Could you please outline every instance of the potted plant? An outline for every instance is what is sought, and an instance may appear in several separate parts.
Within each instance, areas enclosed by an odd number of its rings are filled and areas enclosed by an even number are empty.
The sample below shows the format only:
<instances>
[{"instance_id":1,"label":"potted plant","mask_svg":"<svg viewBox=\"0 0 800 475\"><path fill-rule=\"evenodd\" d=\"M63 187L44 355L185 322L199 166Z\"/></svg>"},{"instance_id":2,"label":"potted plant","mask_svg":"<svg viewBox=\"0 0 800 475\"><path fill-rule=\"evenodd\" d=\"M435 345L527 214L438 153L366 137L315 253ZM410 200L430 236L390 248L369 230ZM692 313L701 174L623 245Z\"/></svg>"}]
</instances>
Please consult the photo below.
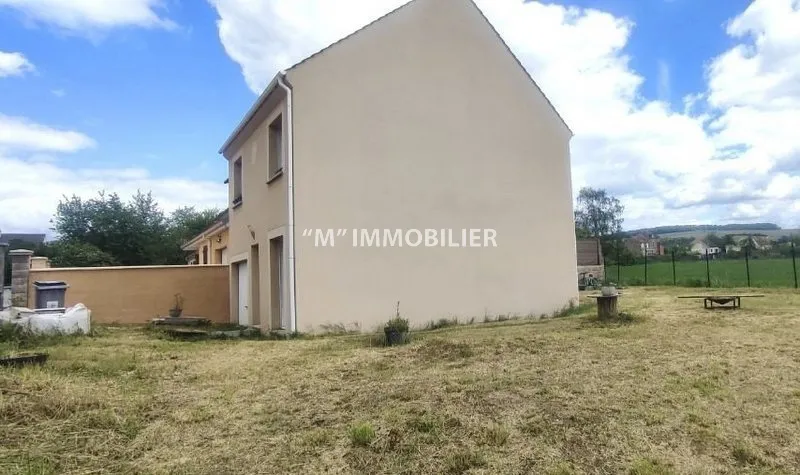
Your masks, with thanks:
<instances>
[{"instance_id":1,"label":"potted plant","mask_svg":"<svg viewBox=\"0 0 800 475\"><path fill-rule=\"evenodd\" d=\"M169 316L173 318L177 318L181 316L183 310L183 306L184 300L181 294L175 294L175 305L169 309Z\"/></svg>"},{"instance_id":2,"label":"potted plant","mask_svg":"<svg viewBox=\"0 0 800 475\"><path fill-rule=\"evenodd\" d=\"M387 346L393 346L400 345L406 342L409 329L409 324L408 320L401 317L399 310L399 303L398 301L395 317L388 321L384 326L384 330Z\"/></svg>"}]
</instances>

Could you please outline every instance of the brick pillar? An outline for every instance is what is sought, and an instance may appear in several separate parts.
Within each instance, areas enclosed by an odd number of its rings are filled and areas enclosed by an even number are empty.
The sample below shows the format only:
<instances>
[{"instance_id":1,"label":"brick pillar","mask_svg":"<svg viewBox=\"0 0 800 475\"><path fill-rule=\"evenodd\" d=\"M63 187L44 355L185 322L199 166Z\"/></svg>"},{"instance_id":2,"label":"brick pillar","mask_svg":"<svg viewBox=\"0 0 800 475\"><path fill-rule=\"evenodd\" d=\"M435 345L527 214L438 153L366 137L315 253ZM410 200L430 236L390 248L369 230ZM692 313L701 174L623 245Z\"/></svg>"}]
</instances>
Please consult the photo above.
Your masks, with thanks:
<instances>
[{"instance_id":1,"label":"brick pillar","mask_svg":"<svg viewBox=\"0 0 800 475\"><path fill-rule=\"evenodd\" d=\"M28 299L29 277L31 263L31 259L34 253L29 250L20 249L10 251L9 255L11 263L12 273L11 281L12 293L12 306L21 307L28 307Z\"/></svg>"}]
</instances>

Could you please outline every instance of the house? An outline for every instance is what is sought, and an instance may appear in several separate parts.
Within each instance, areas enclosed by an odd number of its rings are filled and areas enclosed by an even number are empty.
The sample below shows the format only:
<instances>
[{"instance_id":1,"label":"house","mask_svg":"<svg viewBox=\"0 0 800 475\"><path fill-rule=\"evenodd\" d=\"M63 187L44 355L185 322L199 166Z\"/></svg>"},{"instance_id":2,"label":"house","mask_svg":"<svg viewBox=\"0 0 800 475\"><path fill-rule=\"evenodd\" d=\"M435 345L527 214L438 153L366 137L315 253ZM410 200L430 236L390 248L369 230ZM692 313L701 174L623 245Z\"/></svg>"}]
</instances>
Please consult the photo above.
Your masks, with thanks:
<instances>
[{"instance_id":1,"label":"house","mask_svg":"<svg viewBox=\"0 0 800 475\"><path fill-rule=\"evenodd\" d=\"M625 240L624 244L629 251L636 256L663 256L666 252L665 248L657 237L643 234L634 236Z\"/></svg>"},{"instance_id":2,"label":"house","mask_svg":"<svg viewBox=\"0 0 800 475\"><path fill-rule=\"evenodd\" d=\"M188 256L187 260L190 265L228 265L228 253L227 249L229 240L229 210L226 209L218 215L212 225L189 241L183 246L183 250L192 253Z\"/></svg>"},{"instance_id":3,"label":"house","mask_svg":"<svg viewBox=\"0 0 800 475\"><path fill-rule=\"evenodd\" d=\"M725 253L735 253L742 252L743 249L741 245L733 244L726 244L725 247Z\"/></svg>"},{"instance_id":4,"label":"house","mask_svg":"<svg viewBox=\"0 0 800 475\"><path fill-rule=\"evenodd\" d=\"M754 235L749 237L751 244L753 248L760 251L764 251L772 249L773 245L773 240L768 236Z\"/></svg>"},{"instance_id":5,"label":"house","mask_svg":"<svg viewBox=\"0 0 800 475\"><path fill-rule=\"evenodd\" d=\"M570 129L472 0L414 0L275 76L219 151L228 162L230 203L228 257L231 264L230 295L232 319L266 330L315 331L332 324L368 331L381 327L397 310L415 326L449 315L464 319L489 314L548 315L577 301L576 257L570 171Z\"/></svg>"},{"instance_id":6,"label":"house","mask_svg":"<svg viewBox=\"0 0 800 475\"><path fill-rule=\"evenodd\" d=\"M708 246L703 240L699 239L695 239L691 247L691 251L696 254L698 254L700 258L705 258L706 254L707 255L712 258L715 258L721 255L722 251L720 247L712 246Z\"/></svg>"}]
</instances>

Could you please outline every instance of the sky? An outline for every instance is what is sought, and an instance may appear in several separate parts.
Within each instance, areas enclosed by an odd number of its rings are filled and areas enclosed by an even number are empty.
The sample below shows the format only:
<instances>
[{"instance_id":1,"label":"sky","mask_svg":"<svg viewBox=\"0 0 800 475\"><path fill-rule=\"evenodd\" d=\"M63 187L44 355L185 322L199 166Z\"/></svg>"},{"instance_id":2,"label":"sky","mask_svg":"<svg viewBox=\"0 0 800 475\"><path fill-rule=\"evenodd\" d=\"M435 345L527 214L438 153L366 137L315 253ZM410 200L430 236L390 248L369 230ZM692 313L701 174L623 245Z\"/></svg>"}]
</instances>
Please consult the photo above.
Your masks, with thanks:
<instances>
[{"instance_id":1,"label":"sky","mask_svg":"<svg viewBox=\"0 0 800 475\"><path fill-rule=\"evenodd\" d=\"M75 195L89 198L101 190L129 197L138 190L151 191L166 211L182 206L226 207L226 163L217 150L277 71L288 67L405 2L391 0L0 0L0 230L6 232L49 232L51 218L61 197ZM571 143L574 194L584 185L607 190L624 202L626 229L660 225L772 221L787 228L800 227L800 0L569 0L557 1L475 0L576 134Z\"/></svg>"}]
</instances>

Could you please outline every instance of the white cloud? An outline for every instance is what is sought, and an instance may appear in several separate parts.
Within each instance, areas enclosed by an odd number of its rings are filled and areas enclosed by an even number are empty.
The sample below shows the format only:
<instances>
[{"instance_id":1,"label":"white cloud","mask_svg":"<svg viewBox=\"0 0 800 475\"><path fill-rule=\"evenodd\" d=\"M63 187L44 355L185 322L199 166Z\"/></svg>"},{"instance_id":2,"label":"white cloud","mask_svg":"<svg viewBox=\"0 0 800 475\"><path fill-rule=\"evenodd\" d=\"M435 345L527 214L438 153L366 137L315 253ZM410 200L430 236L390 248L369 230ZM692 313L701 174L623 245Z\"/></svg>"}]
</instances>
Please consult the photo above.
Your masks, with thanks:
<instances>
[{"instance_id":1,"label":"white cloud","mask_svg":"<svg viewBox=\"0 0 800 475\"><path fill-rule=\"evenodd\" d=\"M62 152L75 152L79 150L94 147L95 143L93 139L81 133L73 131L58 129L32 122L27 119L0 114L0 151L16 150Z\"/></svg>"},{"instance_id":2,"label":"white cloud","mask_svg":"<svg viewBox=\"0 0 800 475\"><path fill-rule=\"evenodd\" d=\"M670 100L671 92L671 74L669 64L663 60L659 60L658 63L657 94L659 100L667 102Z\"/></svg>"},{"instance_id":3,"label":"white cloud","mask_svg":"<svg viewBox=\"0 0 800 475\"><path fill-rule=\"evenodd\" d=\"M31 72L35 70L34 66L23 54L16 52L8 52L0 51L0 78L11 76L20 76L28 72Z\"/></svg>"},{"instance_id":4,"label":"white cloud","mask_svg":"<svg viewBox=\"0 0 800 475\"><path fill-rule=\"evenodd\" d=\"M219 15L218 28L221 41L228 55L241 66L247 85L256 93L261 93L278 70L286 68L333 42L347 35L389 11L407 2L406 0L296 0L209 0Z\"/></svg>"},{"instance_id":5,"label":"white cloud","mask_svg":"<svg viewBox=\"0 0 800 475\"><path fill-rule=\"evenodd\" d=\"M726 32L739 43L712 61L706 72L708 88L684 98L681 111L662 101L669 92L669 67L665 64L659 68L660 100L646 100L640 90L645 78L631 68L625 49L634 26L631 21L597 10L515 0L477 0L480 6L575 132L572 146L574 186L603 187L620 196L628 209L626 226L729 221L733 219L775 220L785 225L797 225L797 219L785 211L798 207L795 177L790 171L779 176L774 168L800 162L800 137L795 126L800 109L800 0L757 0L728 24ZM246 83L258 94L278 69L285 68L405 2L398 0L342 0L336 3L316 0L208 0L217 10L220 39L228 55L241 66ZM737 208L734 200L751 205Z\"/></svg>"},{"instance_id":6,"label":"white cloud","mask_svg":"<svg viewBox=\"0 0 800 475\"><path fill-rule=\"evenodd\" d=\"M138 191L151 191L163 210L170 211L182 206L195 206L199 208L224 207L227 201L227 187L221 183L178 178L153 177L147 170L139 168L117 169L69 169L59 165L58 160L35 158L24 159L0 154L0 168L4 176L14 177L14 180L5 180L0 188L0 228L7 232L44 232L50 228L49 221L55 211L57 203L65 196L77 195L86 198L95 197L98 191L116 192L125 200Z\"/></svg>"},{"instance_id":7,"label":"white cloud","mask_svg":"<svg viewBox=\"0 0 800 475\"><path fill-rule=\"evenodd\" d=\"M63 89L55 89L51 90L51 92L55 97L62 98L66 96L66 91Z\"/></svg>"},{"instance_id":8,"label":"white cloud","mask_svg":"<svg viewBox=\"0 0 800 475\"><path fill-rule=\"evenodd\" d=\"M148 28L158 28L171 29L176 27L175 23L165 17L159 15L158 10L163 10L163 0L0 0L0 7L7 7L20 11L30 20L39 23L50 24L71 32L82 34L97 30L105 30L116 27L134 26Z\"/></svg>"}]
</instances>

